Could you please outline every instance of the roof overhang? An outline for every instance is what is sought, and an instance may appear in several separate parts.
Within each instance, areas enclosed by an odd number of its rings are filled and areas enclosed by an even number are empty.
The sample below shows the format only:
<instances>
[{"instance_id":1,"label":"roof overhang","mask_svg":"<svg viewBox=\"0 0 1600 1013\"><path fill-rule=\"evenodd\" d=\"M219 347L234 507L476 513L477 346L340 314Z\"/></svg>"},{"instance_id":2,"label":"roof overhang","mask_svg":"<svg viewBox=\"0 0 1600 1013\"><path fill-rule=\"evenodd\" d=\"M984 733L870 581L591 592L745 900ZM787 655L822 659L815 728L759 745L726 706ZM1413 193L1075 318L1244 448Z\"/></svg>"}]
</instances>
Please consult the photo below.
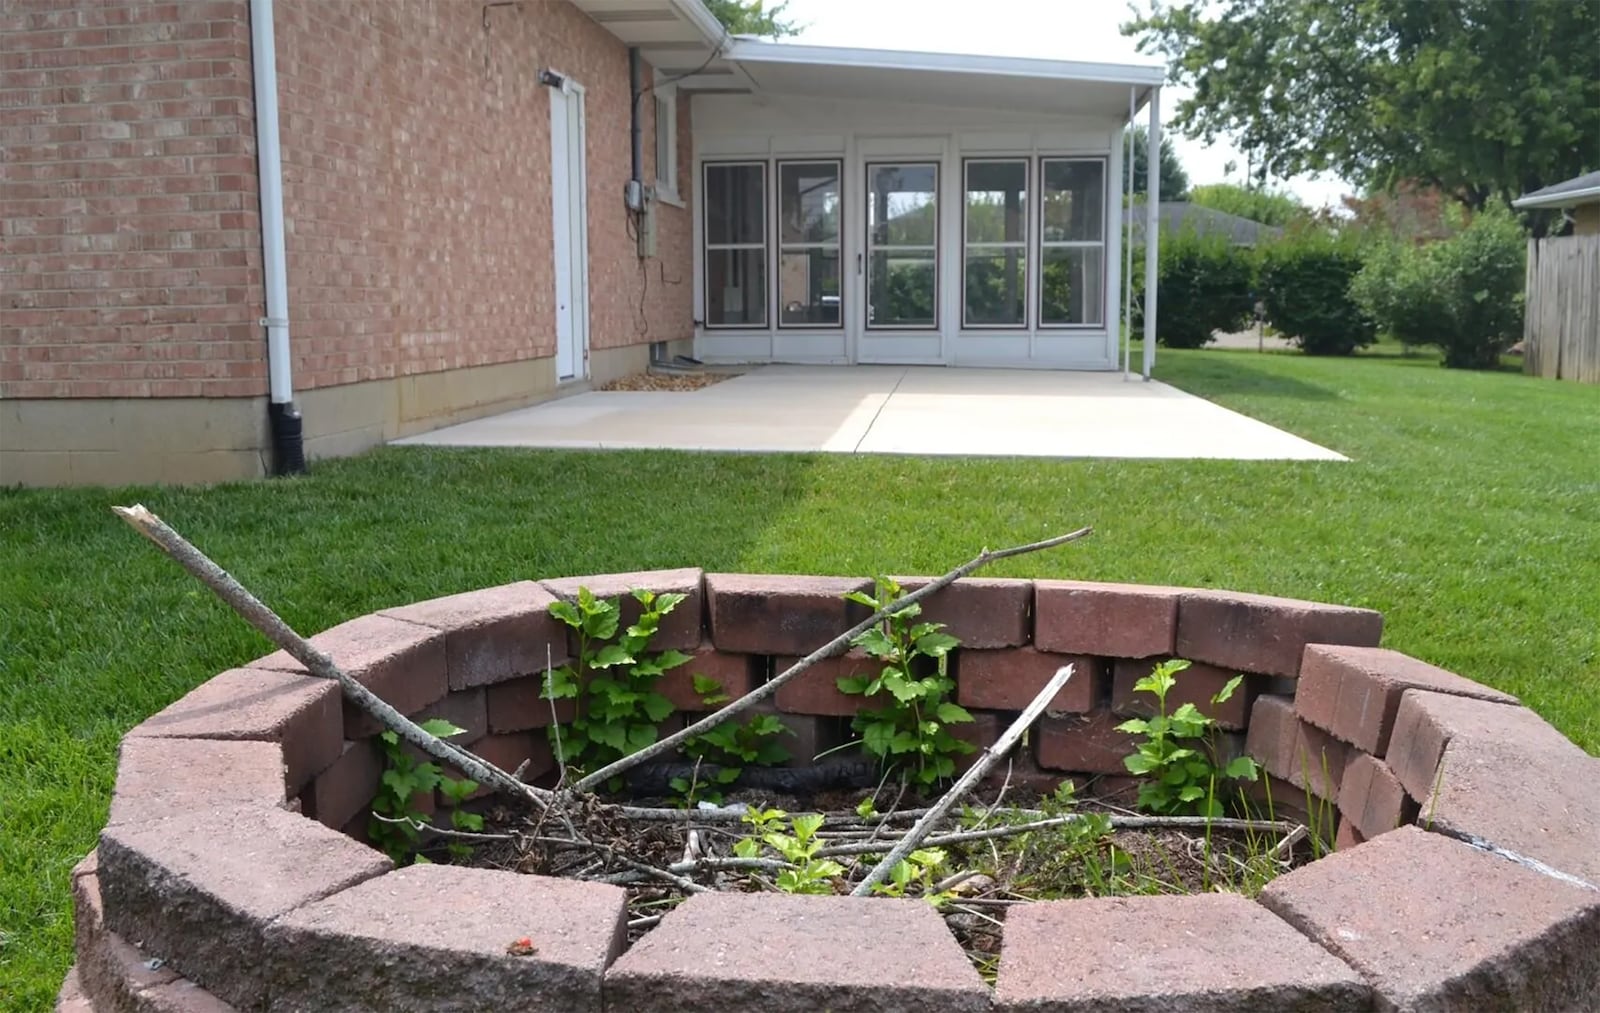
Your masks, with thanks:
<instances>
[{"instance_id":1,"label":"roof overhang","mask_svg":"<svg viewBox=\"0 0 1600 1013\"><path fill-rule=\"evenodd\" d=\"M1137 109L1164 80L1164 68L1158 65L1116 64L777 43L728 35L700 0L571 0L580 9L628 46L638 46L644 59L684 92L787 95L825 99L857 99L868 96L883 102L929 104L957 108L1023 111L1046 115L1125 119L1131 100Z\"/></svg>"},{"instance_id":2,"label":"roof overhang","mask_svg":"<svg viewBox=\"0 0 1600 1013\"><path fill-rule=\"evenodd\" d=\"M1126 119L1132 97L1134 107L1142 106L1166 75L1163 67L976 55L797 45L736 38L726 52L727 60L741 68L757 92L834 99L869 97L882 101L931 104L952 107L1022 111L1053 115Z\"/></svg>"}]
</instances>

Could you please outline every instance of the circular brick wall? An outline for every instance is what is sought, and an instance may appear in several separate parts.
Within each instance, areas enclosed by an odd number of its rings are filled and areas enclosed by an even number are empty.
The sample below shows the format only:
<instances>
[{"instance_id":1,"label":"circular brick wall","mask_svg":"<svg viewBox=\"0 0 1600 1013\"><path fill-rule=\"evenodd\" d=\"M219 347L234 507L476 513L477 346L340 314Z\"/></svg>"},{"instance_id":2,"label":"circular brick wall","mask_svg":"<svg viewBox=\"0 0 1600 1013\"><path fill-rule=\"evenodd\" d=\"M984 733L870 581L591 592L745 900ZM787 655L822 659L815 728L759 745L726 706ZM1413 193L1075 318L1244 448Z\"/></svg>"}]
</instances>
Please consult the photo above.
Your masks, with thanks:
<instances>
[{"instance_id":1,"label":"circular brick wall","mask_svg":"<svg viewBox=\"0 0 1600 1013\"><path fill-rule=\"evenodd\" d=\"M1379 646L1382 616L1370 610L1212 590L1056 581L967 579L926 600L923 611L961 639L953 669L975 742L990 741L1063 662L1077 670L1013 762L1015 777L1121 776L1130 742L1113 726L1138 708L1131 683L1167 656L1192 660L1178 690L1203 710L1222 681L1244 672L1244 690L1212 715L1272 775L1274 798L1322 802L1338 813L1338 853L1277 878L1254 900L1222 895L1048 901L1010 909L996 987L986 988L934 911L919 901L750 894L694 895L624 954L625 893L613 886L440 865L399 868L357 839L381 769L373 722L281 652L220 674L127 734L100 846L74 872L78 962L62 989L62 1009L488 1009L608 1010L937 1008L942 1010L1175 1008L1582 1008L1600 986L1600 826L1586 791L1600 764L1508 695ZM684 711L700 708L686 673L698 670L742 694L867 615L840 597L871 582L831 577L707 574L693 569L522 582L381 611L312 638L350 673L411 717L448 716L472 750L535 779L551 767L538 675L568 647L547 606L583 585L607 597L640 587L687 594L655 641L695 655L662 688ZM833 744L854 704L833 682L865 660L845 654L784 685L766 705L796 732L792 753L808 757ZM533 955L507 953L522 936L534 941Z\"/></svg>"}]
</instances>

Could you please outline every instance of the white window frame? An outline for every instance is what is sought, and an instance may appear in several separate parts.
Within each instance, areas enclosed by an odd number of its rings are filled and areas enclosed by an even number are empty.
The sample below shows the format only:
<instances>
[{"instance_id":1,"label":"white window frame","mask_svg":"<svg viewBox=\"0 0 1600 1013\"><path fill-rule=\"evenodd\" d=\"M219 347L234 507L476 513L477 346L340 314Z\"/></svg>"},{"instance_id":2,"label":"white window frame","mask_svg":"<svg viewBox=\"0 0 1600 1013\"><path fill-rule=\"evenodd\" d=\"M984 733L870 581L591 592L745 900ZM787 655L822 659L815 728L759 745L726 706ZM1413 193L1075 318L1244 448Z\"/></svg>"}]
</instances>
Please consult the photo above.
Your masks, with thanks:
<instances>
[{"instance_id":1,"label":"white window frame","mask_svg":"<svg viewBox=\"0 0 1600 1013\"><path fill-rule=\"evenodd\" d=\"M970 169L973 163L1009 163L1022 165L1024 172L1024 202L1034 200L1033 160L1025 155L997 155L981 154L962 157L960 278L962 330L975 331L1003 330L1010 331L1027 331L1032 312L1031 280L1036 253L1031 235L1034 216L1030 209L1025 209L1023 227L1025 236L1019 241L975 242L969 238L967 230L967 206ZM973 323L968 317L967 290L967 274L970 252L1003 252L1010 249L1020 250L1024 258L1022 319L1014 324Z\"/></svg>"},{"instance_id":2,"label":"white window frame","mask_svg":"<svg viewBox=\"0 0 1600 1013\"><path fill-rule=\"evenodd\" d=\"M1031 311L1037 318L1037 329L1049 331L1100 331L1108 328L1108 317L1109 239L1111 207L1109 202L1110 178L1110 160L1104 155L1043 154L1037 158L1037 210L1034 215L1036 222L1037 290ZM1046 164L1051 162L1096 162L1102 165L1102 207L1101 238L1097 241L1045 241L1044 217L1046 206ZM1044 280L1047 263L1045 254L1049 249L1086 249L1101 250L1100 320L1096 322L1053 323L1044 319Z\"/></svg>"},{"instance_id":3,"label":"white window frame","mask_svg":"<svg viewBox=\"0 0 1600 1013\"><path fill-rule=\"evenodd\" d=\"M844 160L840 158L796 158L776 158L771 176L773 183L771 201L774 221L772 231L776 254L774 267L779 277L773 292L776 308L773 321L776 327L785 330L840 330L845 326L846 318L844 245L845 231L845 173ZM838 237L832 243L785 243L782 238L782 170L788 165L832 165L835 169L840 202ZM833 250L838 258L840 274L839 319L837 323L794 324L783 322L783 298L780 289L783 256L785 252L808 252L815 249Z\"/></svg>"},{"instance_id":4,"label":"white window frame","mask_svg":"<svg viewBox=\"0 0 1600 1013\"><path fill-rule=\"evenodd\" d=\"M705 266L701 295L703 327L708 330L771 330L774 321L773 260L770 244L773 228L773 203L770 199L772 184L770 163L764 159L718 159L701 162L701 206L699 211L702 235L702 259ZM708 217L712 204L709 195L709 175L713 169L725 167L757 167L761 172L762 203L759 221L762 231L761 242L731 243L713 243L710 238ZM761 268L764 290L764 320L760 323L712 323L710 319L710 254L715 252L760 250L762 255Z\"/></svg>"},{"instance_id":5,"label":"white window frame","mask_svg":"<svg viewBox=\"0 0 1600 1013\"><path fill-rule=\"evenodd\" d=\"M652 91L656 135L655 142L655 193L658 200L679 207L686 207L679 190L678 123L677 85L660 83L659 73L656 86ZM667 158L662 158L663 139Z\"/></svg>"}]
</instances>

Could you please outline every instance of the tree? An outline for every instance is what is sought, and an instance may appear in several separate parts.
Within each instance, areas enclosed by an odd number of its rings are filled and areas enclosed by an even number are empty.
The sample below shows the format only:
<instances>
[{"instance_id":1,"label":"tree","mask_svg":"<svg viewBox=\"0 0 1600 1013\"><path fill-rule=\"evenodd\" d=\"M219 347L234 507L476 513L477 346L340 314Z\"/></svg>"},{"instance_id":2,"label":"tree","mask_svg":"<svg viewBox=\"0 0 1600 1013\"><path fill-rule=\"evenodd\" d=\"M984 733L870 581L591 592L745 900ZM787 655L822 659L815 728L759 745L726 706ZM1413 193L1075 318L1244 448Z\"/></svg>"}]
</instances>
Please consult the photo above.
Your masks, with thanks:
<instances>
[{"instance_id":1,"label":"tree","mask_svg":"<svg viewBox=\"0 0 1600 1013\"><path fill-rule=\"evenodd\" d=\"M1476 210L1600 165L1600 3L1591 0L1229 0L1157 0L1152 13L1123 26L1124 33L1141 35L1140 49L1167 55L1174 81L1194 89L1177 107L1175 127L1209 142L1226 133L1262 158L1261 178L1331 170L1368 190L1388 190L1401 181L1437 188Z\"/></svg>"},{"instance_id":2,"label":"tree","mask_svg":"<svg viewBox=\"0 0 1600 1013\"><path fill-rule=\"evenodd\" d=\"M1160 198L1165 201L1176 201L1185 199L1188 195L1189 183L1188 176L1177 156L1170 135L1163 130L1161 138L1159 176ZM1134 194L1145 194L1148 188L1148 132L1145 126L1134 126L1131 131L1133 135Z\"/></svg>"},{"instance_id":3,"label":"tree","mask_svg":"<svg viewBox=\"0 0 1600 1013\"><path fill-rule=\"evenodd\" d=\"M1225 183L1196 186L1190 191L1189 199L1194 204L1252 220L1266 225L1282 227L1307 215L1307 208L1290 194L1258 187Z\"/></svg>"},{"instance_id":4,"label":"tree","mask_svg":"<svg viewBox=\"0 0 1600 1013\"><path fill-rule=\"evenodd\" d=\"M763 0L704 0L706 6L731 34L742 34L762 37L777 38L796 34L800 30L795 22L782 17L787 5L787 0L781 0L768 8Z\"/></svg>"}]
</instances>

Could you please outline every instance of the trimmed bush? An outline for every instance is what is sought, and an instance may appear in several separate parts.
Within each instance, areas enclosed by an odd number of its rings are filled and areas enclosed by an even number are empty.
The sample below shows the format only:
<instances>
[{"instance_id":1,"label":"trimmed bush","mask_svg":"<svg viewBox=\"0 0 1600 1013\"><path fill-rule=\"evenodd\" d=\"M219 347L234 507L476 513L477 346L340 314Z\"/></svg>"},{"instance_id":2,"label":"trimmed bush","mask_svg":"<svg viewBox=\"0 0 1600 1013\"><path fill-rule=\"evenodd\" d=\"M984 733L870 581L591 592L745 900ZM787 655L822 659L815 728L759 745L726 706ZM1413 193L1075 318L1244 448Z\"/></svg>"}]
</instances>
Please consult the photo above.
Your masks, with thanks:
<instances>
[{"instance_id":1,"label":"trimmed bush","mask_svg":"<svg viewBox=\"0 0 1600 1013\"><path fill-rule=\"evenodd\" d=\"M1267 321L1310 355L1348 355L1376 340L1372 319L1350 298L1350 284L1363 266L1361 252L1354 242L1322 227L1311 226L1293 229L1260 252L1259 284Z\"/></svg>"},{"instance_id":2,"label":"trimmed bush","mask_svg":"<svg viewBox=\"0 0 1600 1013\"><path fill-rule=\"evenodd\" d=\"M1449 239L1419 247L1394 243L1376 246L1351 284L1351 296L1377 323L1380 328L1406 344L1439 347L1445 367L1483 369L1496 367L1500 353L1521 335L1526 236L1521 227L1505 208L1491 208L1475 216L1463 231Z\"/></svg>"},{"instance_id":3,"label":"trimmed bush","mask_svg":"<svg viewBox=\"0 0 1600 1013\"><path fill-rule=\"evenodd\" d=\"M1173 348L1199 348L1211 341L1214 331L1234 332L1244 328L1253 315L1254 257L1250 248L1234 246L1222 235L1203 236L1188 228L1173 236L1161 236L1159 251L1157 317L1158 343ZM1135 310L1134 328L1142 327L1142 311ZM1135 287L1142 289L1142 273L1135 271ZM1135 264L1142 263L1142 251L1135 251Z\"/></svg>"}]
</instances>

